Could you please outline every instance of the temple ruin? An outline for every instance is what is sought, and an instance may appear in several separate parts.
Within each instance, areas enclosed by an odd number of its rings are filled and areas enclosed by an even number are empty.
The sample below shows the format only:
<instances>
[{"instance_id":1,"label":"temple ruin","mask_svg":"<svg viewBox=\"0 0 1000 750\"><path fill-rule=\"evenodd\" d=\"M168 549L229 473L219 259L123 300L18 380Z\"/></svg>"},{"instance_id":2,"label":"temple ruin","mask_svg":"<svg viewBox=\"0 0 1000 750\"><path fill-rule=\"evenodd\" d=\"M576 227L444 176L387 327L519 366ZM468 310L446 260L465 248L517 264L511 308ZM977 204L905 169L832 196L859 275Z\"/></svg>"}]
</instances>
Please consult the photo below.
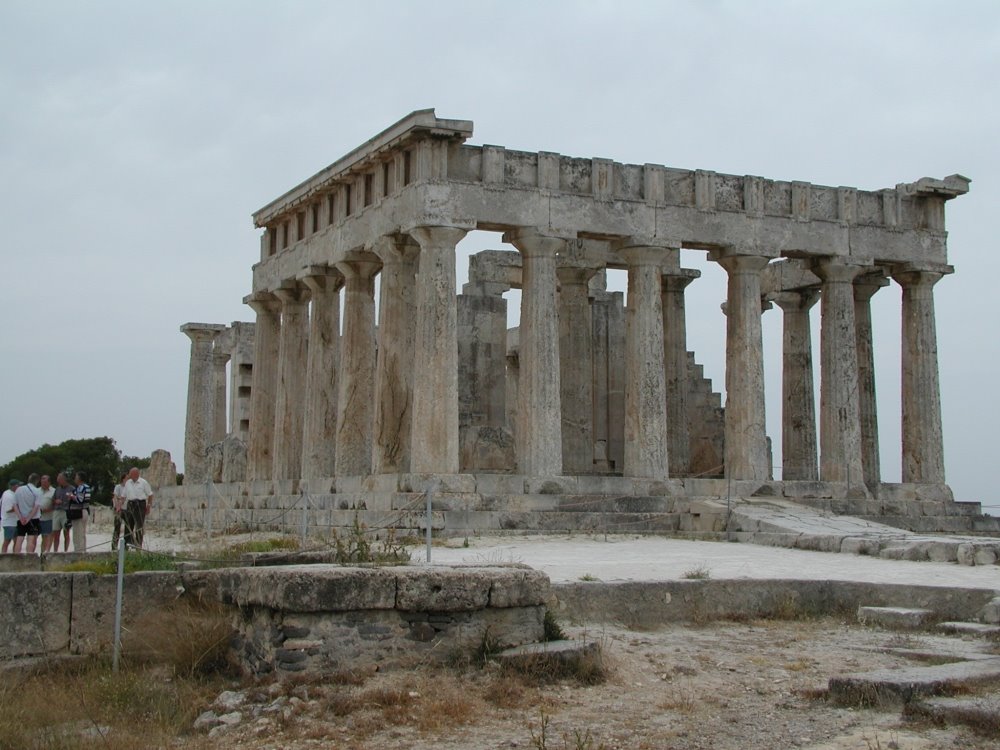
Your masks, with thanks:
<instances>
[{"instance_id":1,"label":"temple ruin","mask_svg":"<svg viewBox=\"0 0 1000 750\"><path fill-rule=\"evenodd\" d=\"M519 528L516 513L557 509L539 497L659 499L641 508L679 508L696 498L768 494L819 502L869 516L961 515L945 479L933 289L949 273L944 203L969 191L967 177L926 178L875 191L588 158L470 145L472 121L440 119L432 109L412 113L253 214L262 233L251 293L244 300L257 315L254 323L184 325L192 343L185 448L185 488L176 488L177 509L214 481L232 509L281 506L307 491L322 510L396 510L405 498L435 486L443 512L462 508L466 527ZM902 484L881 481L872 338L871 297L891 280L902 286ZM728 274L725 407L687 345L685 290L700 274L680 264L680 249L702 250ZM783 313L782 481L774 481L765 418L761 312L774 305ZM508 247L471 256L468 281L457 294L456 245L472 230L500 231ZM818 415L809 319L816 302L821 323ZM505 292L521 290L520 325L508 331ZM628 296L605 289L607 269L627 271Z\"/></svg>"}]
</instances>

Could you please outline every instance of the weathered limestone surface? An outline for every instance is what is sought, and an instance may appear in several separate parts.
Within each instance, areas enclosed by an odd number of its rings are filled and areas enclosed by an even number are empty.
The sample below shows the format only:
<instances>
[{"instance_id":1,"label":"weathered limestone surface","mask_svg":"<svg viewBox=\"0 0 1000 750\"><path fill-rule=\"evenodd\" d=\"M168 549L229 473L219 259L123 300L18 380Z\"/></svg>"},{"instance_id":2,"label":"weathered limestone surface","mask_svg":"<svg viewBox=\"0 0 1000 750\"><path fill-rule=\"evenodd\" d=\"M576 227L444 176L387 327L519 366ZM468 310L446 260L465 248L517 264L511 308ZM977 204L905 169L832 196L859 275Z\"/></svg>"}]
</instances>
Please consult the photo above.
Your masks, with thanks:
<instances>
[{"instance_id":1,"label":"weathered limestone surface","mask_svg":"<svg viewBox=\"0 0 1000 750\"><path fill-rule=\"evenodd\" d=\"M256 311L254 360L250 412L250 441L248 447L248 472L250 480L265 480L272 479L275 406L277 387L280 320L280 308L276 299L271 294L253 294L243 300Z\"/></svg>"},{"instance_id":2,"label":"weathered limestone surface","mask_svg":"<svg viewBox=\"0 0 1000 750\"><path fill-rule=\"evenodd\" d=\"M860 275L854 282L855 318L857 345L859 400L859 413L861 425L862 459L865 483L870 491L877 491L881 478L881 470L875 378L874 349L870 300L876 292L890 283L881 273Z\"/></svg>"},{"instance_id":3,"label":"weathered limestone surface","mask_svg":"<svg viewBox=\"0 0 1000 750\"><path fill-rule=\"evenodd\" d=\"M285 287L275 292L281 302L281 323L279 337L279 367L277 388L273 455L274 463L272 479L296 479L301 476L302 458L302 446L305 411L305 393L308 335L308 291L297 284L292 287Z\"/></svg>"},{"instance_id":4,"label":"weathered limestone surface","mask_svg":"<svg viewBox=\"0 0 1000 750\"><path fill-rule=\"evenodd\" d=\"M344 315L341 345L342 366L339 373L338 420L335 460L335 468L337 476L363 476L369 474L371 469L374 404L375 332L374 277L379 265L372 261L352 261L338 264L337 268L345 278Z\"/></svg>"},{"instance_id":5,"label":"weathered limestone surface","mask_svg":"<svg viewBox=\"0 0 1000 750\"><path fill-rule=\"evenodd\" d=\"M817 460L817 440L813 381L812 344L809 311L819 297L817 290L783 292L776 295L773 301L783 310L782 426L782 479L787 480L819 480Z\"/></svg>"},{"instance_id":6,"label":"weathered limestone surface","mask_svg":"<svg viewBox=\"0 0 1000 750\"><path fill-rule=\"evenodd\" d=\"M157 449L152 452L149 467L142 472L143 477L147 480L154 491L162 487L169 487L176 486L177 480L177 472L175 463L171 459L171 455L167 450Z\"/></svg>"},{"instance_id":7,"label":"weathered limestone surface","mask_svg":"<svg viewBox=\"0 0 1000 750\"><path fill-rule=\"evenodd\" d=\"M765 433L764 388L761 319L761 304L760 271L769 263L766 257L743 255L730 255L717 259L729 275L727 305L726 380L727 395L725 417L725 474L734 479L768 479L769 464Z\"/></svg>"},{"instance_id":8,"label":"weathered limestone surface","mask_svg":"<svg viewBox=\"0 0 1000 750\"><path fill-rule=\"evenodd\" d=\"M213 342L219 331L223 330L225 326L214 324L188 323L180 328L191 340L191 352L188 383L187 412L185 442L185 477L194 482L202 482L210 479L207 463L207 450L212 441L214 422Z\"/></svg>"},{"instance_id":9,"label":"weathered limestone surface","mask_svg":"<svg viewBox=\"0 0 1000 750\"><path fill-rule=\"evenodd\" d=\"M661 302L663 317L665 384L668 443L669 473L673 476L685 476L691 471L691 432L689 422L689 401L690 379L687 350L685 288L701 275L699 271L681 268L663 272Z\"/></svg>"},{"instance_id":10,"label":"weathered limestone surface","mask_svg":"<svg viewBox=\"0 0 1000 750\"><path fill-rule=\"evenodd\" d=\"M628 262L628 304L626 311L625 463L624 476L666 479L668 475L668 457L663 332L661 274L662 248L643 246L628 246L618 251Z\"/></svg>"},{"instance_id":11,"label":"weathered limestone surface","mask_svg":"<svg viewBox=\"0 0 1000 750\"><path fill-rule=\"evenodd\" d=\"M342 280L337 272L329 267L310 267L303 276L303 282L310 290L311 302L305 392L305 407L301 474L304 479L333 476L335 472L335 455L337 428L337 396L340 338L340 290Z\"/></svg>"},{"instance_id":12,"label":"weathered limestone surface","mask_svg":"<svg viewBox=\"0 0 1000 750\"><path fill-rule=\"evenodd\" d=\"M372 472L378 474L407 472L410 468L411 434L416 319L414 315L416 287L416 267L420 246L408 236L383 237L374 249L382 260L378 346L376 365L376 380Z\"/></svg>"},{"instance_id":13,"label":"weathered limestone surface","mask_svg":"<svg viewBox=\"0 0 1000 750\"><path fill-rule=\"evenodd\" d=\"M894 270L893 277L903 289L902 307L902 444L903 482L945 483L938 367L936 327L933 299L933 286L945 275L954 271L950 266L919 267L906 265Z\"/></svg>"},{"instance_id":14,"label":"weathered limestone surface","mask_svg":"<svg viewBox=\"0 0 1000 750\"><path fill-rule=\"evenodd\" d=\"M412 471L420 473L457 473L459 468L458 413L458 371L455 253L456 244L467 234L467 229L449 226L418 226L409 231L420 244L419 270L417 276L413 395L413 419L420 429L412 436L411 459Z\"/></svg>"},{"instance_id":15,"label":"weathered limestone surface","mask_svg":"<svg viewBox=\"0 0 1000 750\"><path fill-rule=\"evenodd\" d=\"M857 335L854 314L855 307L853 281L863 268L836 260L819 261L814 270L822 278L821 307L820 477L825 481L842 482L860 486L863 482L862 445L857 350Z\"/></svg>"},{"instance_id":16,"label":"weathered limestone surface","mask_svg":"<svg viewBox=\"0 0 1000 750\"><path fill-rule=\"evenodd\" d=\"M594 451L593 335L589 296L589 281L597 271L597 267L561 264L556 269L559 286L559 336L562 469L568 474L586 474L592 472Z\"/></svg>"},{"instance_id":17,"label":"weathered limestone surface","mask_svg":"<svg viewBox=\"0 0 1000 750\"><path fill-rule=\"evenodd\" d=\"M523 274L520 331L519 423L516 431L518 468L519 473L534 476L556 476L562 474L562 441L561 430L559 345L557 303L556 256L565 246L565 240L529 228L504 237L522 253Z\"/></svg>"}]
</instances>

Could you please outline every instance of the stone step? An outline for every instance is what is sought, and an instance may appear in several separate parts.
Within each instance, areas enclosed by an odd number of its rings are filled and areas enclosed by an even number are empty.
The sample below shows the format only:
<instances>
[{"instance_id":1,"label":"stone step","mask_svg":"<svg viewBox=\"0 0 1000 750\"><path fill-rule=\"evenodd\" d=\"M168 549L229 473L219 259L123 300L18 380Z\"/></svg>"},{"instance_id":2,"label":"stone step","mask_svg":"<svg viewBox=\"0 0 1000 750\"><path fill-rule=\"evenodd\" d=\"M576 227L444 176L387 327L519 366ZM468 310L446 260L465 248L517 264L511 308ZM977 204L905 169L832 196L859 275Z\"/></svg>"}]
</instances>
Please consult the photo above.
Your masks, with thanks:
<instances>
[{"instance_id":1,"label":"stone step","mask_svg":"<svg viewBox=\"0 0 1000 750\"><path fill-rule=\"evenodd\" d=\"M879 625L892 629L918 629L928 626L933 619L935 614L932 610L911 608L894 607L860 606L857 613L858 621L865 625Z\"/></svg>"},{"instance_id":2,"label":"stone step","mask_svg":"<svg viewBox=\"0 0 1000 750\"><path fill-rule=\"evenodd\" d=\"M1000 695L993 694L982 696L939 697L914 700L903 707L903 717L913 719L928 720L940 725L954 725L959 724L968 726L986 735L994 737L1000 735Z\"/></svg>"},{"instance_id":3,"label":"stone step","mask_svg":"<svg viewBox=\"0 0 1000 750\"><path fill-rule=\"evenodd\" d=\"M831 677L828 684L828 696L834 703L844 706L876 706L888 704L908 703L919 697L942 695L971 689L981 685L995 684L1000 678L1000 657L976 661L964 661L931 666L912 667L901 669L889 669Z\"/></svg>"},{"instance_id":4,"label":"stone step","mask_svg":"<svg viewBox=\"0 0 1000 750\"><path fill-rule=\"evenodd\" d=\"M996 625L974 622L949 622L938 623L936 627L940 631L947 633L962 635L971 635L985 638L996 637L1000 636L1000 626Z\"/></svg>"}]
</instances>

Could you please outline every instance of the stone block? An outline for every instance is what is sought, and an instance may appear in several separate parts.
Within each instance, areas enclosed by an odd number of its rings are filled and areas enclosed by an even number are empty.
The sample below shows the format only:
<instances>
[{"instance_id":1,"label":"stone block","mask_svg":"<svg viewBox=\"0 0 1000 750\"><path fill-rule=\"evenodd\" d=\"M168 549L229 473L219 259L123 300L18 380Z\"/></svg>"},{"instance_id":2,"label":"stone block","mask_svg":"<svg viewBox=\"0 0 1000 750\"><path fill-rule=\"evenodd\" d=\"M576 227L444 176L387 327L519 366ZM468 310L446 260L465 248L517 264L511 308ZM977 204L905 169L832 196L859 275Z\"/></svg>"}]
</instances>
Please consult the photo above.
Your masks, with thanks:
<instances>
[{"instance_id":1,"label":"stone block","mask_svg":"<svg viewBox=\"0 0 1000 750\"><path fill-rule=\"evenodd\" d=\"M364 488L363 484L365 477L359 476L338 476L336 482L336 489L337 493L358 494L364 492Z\"/></svg>"},{"instance_id":2,"label":"stone block","mask_svg":"<svg viewBox=\"0 0 1000 750\"><path fill-rule=\"evenodd\" d=\"M0 573L0 632L4 633L0 641L0 660L5 660L66 650L70 642L72 587L72 573Z\"/></svg>"},{"instance_id":3,"label":"stone block","mask_svg":"<svg viewBox=\"0 0 1000 750\"><path fill-rule=\"evenodd\" d=\"M791 499L812 498L830 498L832 493L829 483L817 481L797 480L790 480L782 482L782 492L783 496Z\"/></svg>"},{"instance_id":4,"label":"stone block","mask_svg":"<svg viewBox=\"0 0 1000 750\"><path fill-rule=\"evenodd\" d=\"M917 629L925 627L931 623L935 614L932 610L919 608L887 607L859 606L857 616L859 622L866 625L878 625L889 628L898 629Z\"/></svg>"},{"instance_id":5,"label":"stone block","mask_svg":"<svg viewBox=\"0 0 1000 750\"><path fill-rule=\"evenodd\" d=\"M476 493L476 477L471 474L431 474L411 473L400 475L400 490L404 492L416 492L423 493L433 486L433 492Z\"/></svg>"},{"instance_id":6,"label":"stone block","mask_svg":"<svg viewBox=\"0 0 1000 750\"><path fill-rule=\"evenodd\" d=\"M959 564L969 566L975 565L975 555L976 549L974 545L970 543L962 543L957 546L956 553L956 560Z\"/></svg>"},{"instance_id":7,"label":"stone block","mask_svg":"<svg viewBox=\"0 0 1000 750\"><path fill-rule=\"evenodd\" d=\"M863 555L877 557L882 545L879 539L867 537L845 537L842 541L840 551L841 553Z\"/></svg>"},{"instance_id":8,"label":"stone block","mask_svg":"<svg viewBox=\"0 0 1000 750\"><path fill-rule=\"evenodd\" d=\"M997 563L998 557L998 549L987 546L977 546L974 553L974 565L993 565Z\"/></svg>"},{"instance_id":9,"label":"stone block","mask_svg":"<svg viewBox=\"0 0 1000 750\"><path fill-rule=\"evenodd\" d=\"M526 477L525 482L525 494L541 494L545 495L566 494L577 494L578 485L576 477L556 476L551 477Z\"/></svg>"},{"instance_id":10,"label":"stone block","mask_svg":"<svg viewBox=\"0 0 1000 750\"><path fill-rule=\"evenodd\" d=\"M110 649L113 641L114 614L117 579L114 575L100 576L88 573L73 573L72 577L72 599L69 650L75 654L93 654ZM172 572L146 572L127 574L124 583L122 606L123 630L127 631L141 618L174 602L185 593L181 574Z\"/></svg>"},{"instance_id":11,"label":"stone block","mask_svg":"<svg viewBox=\"0 0 1000 750\"><path fill-rule=\"evenodd\" d=\"M481 473L475 475L476 483L476 492L482 495L496 495L519 494L523 493L525 479L523 475L511 474L495 474Z\"/></svg>"},{"instance_id":12,"label":"stone block","mask_svg":"<svg viewBox=\"0 0 1000 750\"><path fill-rule=\"evenodd\" d=\"M405 611L456 612L483 609L489 604L492 576L488 569L466 569L435 567L423 567L418 569L396 568L395 608Z\"/></svg>"},{"instance_id":13,"label":"stone block","mask_svg":"<svg viewBox=\"0 0 1000 750\"><path fill-rule=\"evenodd\" d=\"M209 571L207 575L215 574L218 578L218 590L223 601L242 606L256 605L282 611L301 612L367 610L392 609L396 598L396 568L361 569L328 565L301 565L295 566Z\"/></svg>"},{"instance_id":14,"label":"stone block","mask_svg":"<svg viewBox=\"0 0 1000 750\"><path fill-rule=\"evenodd\" d=\"M251 495L259 497L264 496L268 496L274 494L273 484L271 480L254 480L250 482L250 491Z\"/></svg>"},{"instance_id":15,"label":"stone block","mask_svg":"<svg viewBox=\"0 0 1000 750\"><path fill-rule=\"evenodd\" d=\"M915 494L918 500L950 503L954 501L954 496L950 487L945 484L915 484L914 487Z\"/></svg>"},{"instance_id":16,"label":"stone block","mask_svg":"<svg viewBox=\"0 0 1000 750\"><path fill-rule=\"evenodd\" d=\"M543 605L548 599L550 593L549 579L547 575L541 572L527 568L504 568L496 567L491 569L492 581L489 594L489 606L495 608L505 608Z\"/></svg>"},{"instance_id":17,"label":"stone block","mask_svg":"<svg viewBox=\"0 0 1000 750\"><path fill-rule=\"evenodd\" d=\"M364 478L362 482L362 487L365 492L389 493L395 493L400 491L401 483L399 474L382 474L380 475L372 475Z\"/></svg>"}]
</instances>

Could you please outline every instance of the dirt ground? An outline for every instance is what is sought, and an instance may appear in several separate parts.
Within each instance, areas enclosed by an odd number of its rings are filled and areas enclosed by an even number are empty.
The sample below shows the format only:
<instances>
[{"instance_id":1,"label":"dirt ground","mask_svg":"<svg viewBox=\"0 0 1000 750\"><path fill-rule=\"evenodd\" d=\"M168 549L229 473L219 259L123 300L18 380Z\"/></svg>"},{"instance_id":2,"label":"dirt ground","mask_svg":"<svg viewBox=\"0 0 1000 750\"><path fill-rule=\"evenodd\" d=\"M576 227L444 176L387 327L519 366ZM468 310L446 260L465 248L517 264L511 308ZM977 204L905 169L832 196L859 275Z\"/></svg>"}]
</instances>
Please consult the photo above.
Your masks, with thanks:
<instances>
[{"instance_id":1,"label":"dirt ground","mask_svg":"<svg viewBox=\"0 0 1000 750\"><path fill-rule=\"evenodd\" d=\"M249 689L237 724L178 740L178 746L229 748L298 750L308 748L418 748L594 750L657 748L696 749L808 748L812 750L942 750L946 748L1000 748L1000 738L983 737L968 730L902 722L898 708L872 709L841 708L828 703L822 694L830 675L915 663L899 651L941 650L942 637L867 629L830 618L806 621L766 621L666 627L654 632L637 632L611 627L565 629L572 637L598 640L609 677L602 683L588 686L567 678L553 683L526 680L491 667L437 668L405 672L341 675L326 679L262 685Z\"/></svg>"}]
</instances>

